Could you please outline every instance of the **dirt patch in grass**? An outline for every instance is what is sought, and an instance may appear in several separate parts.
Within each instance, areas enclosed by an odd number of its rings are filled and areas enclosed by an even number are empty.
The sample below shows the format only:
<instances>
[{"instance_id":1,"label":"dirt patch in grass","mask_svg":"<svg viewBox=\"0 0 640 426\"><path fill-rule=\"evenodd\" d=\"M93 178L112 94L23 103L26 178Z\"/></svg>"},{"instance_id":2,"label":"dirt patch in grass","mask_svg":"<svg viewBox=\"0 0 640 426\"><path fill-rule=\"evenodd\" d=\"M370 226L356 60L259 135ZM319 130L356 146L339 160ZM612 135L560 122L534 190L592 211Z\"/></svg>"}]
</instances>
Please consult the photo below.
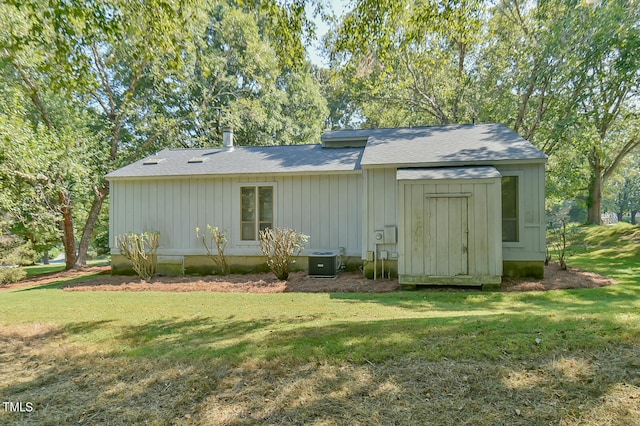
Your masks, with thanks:
<instances>
[{"instance_id":1,"label":"dirt patch in grass","mask_svg":"<svg viewBox=\"0 0 640 426\"><path fill-rule=\"evenodd\" d=\"M90 276L90 275L101 274L108 276L111 270L111 266L89 266L87 267L75 268L70 270L41 274L33 276L29 276L22 280L14 283L8 283L0 286L0 291L26 287L38 286Z\"/></svg>"},{"instance_id":2,"label":"dirt patch in grass","mask_svg":"<svg viewBox=\"0 0 640 426\"><path fill-rule=\"evenodd\" d=\"M74 280L61 286L64 291L156 291L179 292L198 291L262 293L303 292L358 292L369 293L398 291L400 287L397 280L371 280L356 272L342 272L335 278L313 278L302 272L292 273L287 281L278 280L270 273L220 276L155 277L150 283L131 276L111 276L109 266L94 266L32 277L4 287L2 289L36 286L58 282ZM502 288L506 291L541 291L561 289L588 288L600 287L614 284L613 280L591 272L587 272L576 268L561 269L557 263L551 263L545 270L545 277L541 280L504 278ZM94 274L102 274L98 278Z\"/></svg>"},{"instance_id":3,"label":"dirt patch in grass","mask_svg":"<svg viewBox=\"0 0 640 426\"><path fill-rule=\"evenodd\" d=\"M535 279L513 279L507 278L503 279L502 289L505 291L542 291L564 289L589 288L594 288L606 286L614 284L614 280L592 272L588 272L577 268L569 267L565 270L561 269L559 264L552 262L545 269L545 274L544 279L539 280Z\"/></svg>"}]
</instances>

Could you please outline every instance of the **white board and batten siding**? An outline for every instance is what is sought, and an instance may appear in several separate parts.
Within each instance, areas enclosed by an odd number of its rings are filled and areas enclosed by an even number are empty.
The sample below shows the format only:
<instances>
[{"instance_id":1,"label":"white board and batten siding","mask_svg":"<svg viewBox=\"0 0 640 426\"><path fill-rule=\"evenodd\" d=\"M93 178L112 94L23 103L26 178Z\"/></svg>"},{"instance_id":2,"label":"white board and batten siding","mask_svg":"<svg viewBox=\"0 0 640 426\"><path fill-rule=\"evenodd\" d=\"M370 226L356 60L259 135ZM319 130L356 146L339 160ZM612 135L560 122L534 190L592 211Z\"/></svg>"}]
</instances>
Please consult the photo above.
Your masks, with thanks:
<instances>
[{"instance_id":1,"label":"white board and batten siding","mask_svg":"<svg viewBox=\"0 0 640 426\"><path fill-rule=\"evenodd\" d=\"M519 228L520 242L503 242L503 261L544 261L546 250L546 224L545 201L545 165L539 162L537 163L508 165L502 164L495 166L503 176L518 176L519 186Z\"/></svg>"},{"instance_id":2,"label":"white board and batten siding","mask_svg":"<svg viewBox=\"0 0 640 426\"><path fill-rule=\"evenodd\" d=\"M112 180L110 203L112 219L110 223L110 241L112 253L118 253L115 241L117 235L130 232L158 231L160 235L160 246L158 253L162 255L204 255L204 250L195 233L196 226L206 233L207 224L227 230L230 239L227 251L228 255L262 255L257 242L240 241L240 187L247 185L269 185L274 187L274 226L293 228L311 237L307 245L308 250L345 248L345 255L359 256L361 252L362 179L359 173L300 175L249 175L226 177L131 179Z\"/></svg>"},{"instance_id":3,"label":"white board and batten siding","mask_svg":"<svg viewBox=\"0 0 640 426\"><path fill-rule=\"evenodd\" d=\"M545 250L545 230L546 222L544 206L545 194L545 174L544 163L538 162L527 163L519 162L515 164L502 163L493 165L503 176L519 176L519 209L520 214L519 227L520 241L513 243L505 242L500 244L502 251L502 260L544 260ZM382 229L386 226L399 226L401 218L398 212L405 207L397 187L403 186L396 179L397 167L373 168L363 169L364 192L362 206L364 213L362 224L362 258L366 259L367 251L373 251L376 247L372 234L375 230ZM398 244L378 245L378 250L397 251L400 257L402 244L398 240ZM495 202L495 218L501 219L501 199ZM471 216L469 220L477 220ZM476 187L477 192L482 190Z\"/></svg>"},{"instance_id":4,"label":"white board and batten siding","mask_svg":"<svg viewBox=\"0 0 640 426\"><path fill-rule=\"evenodd\" d=\"M377 249L378 251L385 250L391 253L398 253L398 244L377 244L372 234L377 230L383 230L387 227L397 227L398 223L397 216L397 210L398 202L397 191L396 168L372 168L370 169L363 169L363 178L365 189L362 200L362 205L365 213L362 222L362 234L363 238L362 247L362 259L367 259L367 253Z\"/></svg>"},{"instance_id":5,"label":"white board and batten siding","mask_svg":"<svg viewBox=\"0 0 640 426\"><path fill-rule=\"evenodd\" d=\"M426 277L464 276L495 277L502 275L502 256L500 207L501 197L500 176L496 169L490 168L481 169L494 169L486 176L479 174L456 179L430 176L431 172L426 173L422 179L417 172L398 173L399 195L399 276Z\"/></svg>"}]
</instances>

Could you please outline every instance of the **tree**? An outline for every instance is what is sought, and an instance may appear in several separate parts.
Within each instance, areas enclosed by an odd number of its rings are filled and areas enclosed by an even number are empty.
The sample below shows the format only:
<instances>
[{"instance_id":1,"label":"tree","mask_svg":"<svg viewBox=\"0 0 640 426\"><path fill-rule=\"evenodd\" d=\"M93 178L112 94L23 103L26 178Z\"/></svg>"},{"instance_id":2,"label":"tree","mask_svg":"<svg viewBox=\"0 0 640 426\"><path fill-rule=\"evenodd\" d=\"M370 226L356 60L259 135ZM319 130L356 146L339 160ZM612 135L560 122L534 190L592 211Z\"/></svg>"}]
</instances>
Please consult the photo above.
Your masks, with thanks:
<instances>
[{"instance_id":1,"label":"tree","mask_svg":"<svg viewBox=\"0 0 640 426\"><path fill-rule=\"evenodd\" d=\"M489 97L497 102L484 101L481 116L497 121L504 121L551 156L552 179L561 179L565 184L552 183L563 195L578 190L587 191L588 223L600 223L602 187L623 161L640 143L635 131L638 80L640 63L638 22L640 10L636 2L601 2L581 3L559 0L532 3L501 2L493 9L490 34L495 41L483 60L483 76Z\"/></svg>"},{"instance_id":2,"label":"tree","mask_svg":"<svg viewBox=\"0 0 640 426\"><path fill-rule=\"evenodd\" d=\"M314 66L312 71L319 85L327 103L328 112L325 127L331 129L342 129L357 128L360 120L360 112L357 97L352 96L352 88L336 73L328 69Z\"/></svg>"},{"instance_id":3,"label":"tree","mask_svg":"<svg viewBox=\"0 0 640 426\"><path fill-rule=\"evenodd\" d=\"M599 223L602 187L628 155L638 148L640 139L637 135L638 81L640 77L640 5L636 2L579 2L575 0L515 1L492 2L455 0L386 0L382 2L358 0L330 38L333 71L357 94L364 126L386 126L461 123L475 120L504 122L550 156L552 188L559 188L559 194L587 192L588 223ZM578 163L567 164L567 158Z\"/></svg>"},{"instance_id":4,"label":"tree","mask_svg":"<svg viewBox=\"0 0 640 426\"><path fill-rule=\"evenodd\" d=\"M636 223L635 216L640 209L640 172L637 154L630 161L626 161L623 168L613 176L603 192L603 204L607 210L616 212L619 221L623 221L623 217L627 211L630 215L632 225Z\"/></svg>"},{"instance_id":5,"label":"tree","mask_svg":"<svg viewBox=\"0 0 640 426\"><path fill-rule=\"evenodd\" d=\"M78 251L78 263L84 264L94 226L108 192L108 183L101 177L113 167L144 154L163 134L161 129L144 126L153 124L158 112L144 101L149 92L167 88L173 72L178 67L184 40L182 36L189 21L188 7L164 2L146 2L134 5L127 2L56 2L47 7L35 1L5 4L1 10L3 19L11 23L2 41L3 58L12 68L15 81L32 102L34 114L32 120L34 127L44 127L51 142L39 146L50 160L57 156L75 164L83 164L79 157L67 152L76 140L73 129L63 124L68 119L81 121L87 118L92 128L82 152L94 157L87 159L92 167L91 175L82 180L83 184L91 182L93 197L84 224ZM71 188L78 180L69 175L54 177L39 173L20 177L55 193L56 210L62 215L65 252L68 269L76 263L76 247L72 193L82 194L81 188ZM56 101L65 106L61 115ZM64 120L56 117L65 114Z\"/></svg>"},{"instance_id":6,"label":"tree","mask_svg":"<svg viewBox=\"0 0 640 426\"><path fill-rule=\"evenodd\" d=\"M640 138L637 131L637 118L638 84L640 80L640 30L637 24L640 19L640 8L633 1L627 6L613 2L601 5L597 13L593 12L586 24L605 22L609 27L601 26L591 33L588 38L591 48L587 52L587 58L593 58L592 63L581 68L584 74L577 83L585 88L579 111L584 118L585 126L591 130L588 140L588 163L590 167L588 194L588 223L600 223L602 187L618 168L624 159L640 146Z\"/></svg>"},{"instance_id":7,"label":"tree","mask_svg":"<svg viewBox=\"0 0 640 426\"><path fill-rule=\"evenodd\" d=\"M197 47L192 65L192 75L185 90L183 103L179 105L180 111L197 110L192 120L184 128L185 132L180 138L185 146L200 146L210 144L212 139L221 140L223 126L232 125L236 141L240 145L260 145L308 143L322 131L323 119L327 114L325 101L320 94L318 85L313 77L309 66L303 63L293 67L286 61L281 61L276 48L271 44L260 26L260 21L254 13L222 5L212 9L206 36L196 41ZM211 94L207 102L207 109L189 105L202 97L208 90Z\"/></svg>"},{"instance_id":8,"label":"tree","mask_svg":"<svg viewBox=\"0 0 640 426\"><path fill-rule=\"evenodd\" d=\"M0 167L0 177L3 183L3 208L13 220L12 228L33 244L45 250L51 247L58 234L62 235L68 267L72 266L75 261L74 217L72 192L81 193L90 177L90 171L87 165L90 158L91 136L85 126L85 120L75 120L80 117L69 103L58 97L46 97L36 89L30 90L11 90L10 85L13 76L3 72L4 82L0 103L3 107L0 116L0 147L4 154ZM40 121L44 111L28 107L35 104L28 101L27 97L35 98L42 106L46 102L57 107L51 113L45 111L47 122ZM24 64L30 59L23 58ZM29 80L35 88L35 82Z\"/></svg>"},{"instance_id":9,"label":"tree","mask_svg":"<svg viewBox=\"0 0 640 426\"><path fill-rule=\"evenodd\" d=\"M489 9L487 24L487 38L483 45L478 66L480 93L478 107L480 121L500 121L505 123L548 154L552 154L557 146L567 139L565 129L572 124L571 119L580 89L566 83L575 79L575 62L580 60L580 53L576 51L575 44L580 45L579 37L575 33L575 6L561 0L540 2L501 1Z\"/></svg>"},{"instance_id":10,"label":"tree","mask_svg":"<svg viewBox=\"0 0 640 426\"><path fill-rule=\"evenodd\" d=\"M309 136L297 122L295 126L280 119L285 115L293 120L303 120L318 113L320 122L326 108L309 78L309 70L300 66L304 53L300 39L305 27L303 2L293 2L283 6L274 1L205 2L201 0L181 1L150 0L132 3L126 0L74 2L9 1L0 5L0 16L6 24L0 32L0 56L10 81L31 104L25 125L38 129L49 138L48 149L52 159L68 153L66 143L75 143L75 132L88 132L82 157L72 157L92 171L79 187L72 174L64 173L57 178L38 179L38 174L21 177L39 188L47 187L58 198L48 198L62 218L68 269L76 262L76 232L80 232L76 263L84 264L95 226L109 192L108 183L102 178L107 172L166 146L193 146L220 143L222 125L237 124L239 137L247 143L272 143L276 137L288 144L306 141ZM81 128L71 129L65 126L67 116L74 123L86 123ZM294 100L300 108L282 108ZM18 176L17 161L11 173ZM74 226L79 219L83 226Z\"/></svg>"},{"instance_id":11,"label":"tree","mask_svg":"<svg viewBox=\"0 0 640 426\"><path fill-rule=\"evenodd\" d=\"M382 1L359 0L346 16L330 40L335 69L359 92L363 114L369 123L375 125L440 124L471 122L475 114L473 104L474 96L474 77L472 71L482 35L482 1L470 0L454 0L442 2L431 0L413 0L409 1L391 0Z\"/></svg>"}]
</instances>

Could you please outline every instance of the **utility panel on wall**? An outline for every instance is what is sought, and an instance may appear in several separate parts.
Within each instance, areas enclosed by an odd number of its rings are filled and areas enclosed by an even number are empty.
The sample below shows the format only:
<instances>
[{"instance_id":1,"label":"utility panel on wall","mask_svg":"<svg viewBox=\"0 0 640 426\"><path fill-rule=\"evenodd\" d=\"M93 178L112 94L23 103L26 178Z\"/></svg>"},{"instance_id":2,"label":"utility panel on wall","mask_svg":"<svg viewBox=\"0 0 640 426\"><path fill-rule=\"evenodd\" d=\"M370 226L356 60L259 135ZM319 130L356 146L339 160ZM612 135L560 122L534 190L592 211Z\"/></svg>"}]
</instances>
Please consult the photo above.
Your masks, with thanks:
<instances>
[{"instance_id":1,"label":"utility panel on wall","mask_svg":"<svg viewBox=\"0 0 640 426\"><path fill-rule=\"evenodd\" d=\"M393 244L397 243L397 227L395 226L386 226L384 227L384 231L383 242L386 244Z\"/></svg>"}]
</instances>

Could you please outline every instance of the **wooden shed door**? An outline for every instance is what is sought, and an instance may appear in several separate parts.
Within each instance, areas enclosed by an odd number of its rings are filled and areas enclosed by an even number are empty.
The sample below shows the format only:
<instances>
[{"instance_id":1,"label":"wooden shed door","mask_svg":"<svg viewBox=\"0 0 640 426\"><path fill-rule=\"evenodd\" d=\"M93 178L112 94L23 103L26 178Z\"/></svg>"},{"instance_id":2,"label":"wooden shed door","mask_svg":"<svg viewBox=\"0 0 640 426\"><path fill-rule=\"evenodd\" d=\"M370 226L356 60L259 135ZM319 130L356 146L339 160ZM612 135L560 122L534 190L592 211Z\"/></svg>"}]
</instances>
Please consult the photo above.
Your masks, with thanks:
<instances>
[{"instance_id":1,"label":"wooden shed door","mask_svg":"<svg viewBox=\"0 0 640 426\"><path fill-rule=\"evenodd\" d=\"M443 196L434 196L437 194L430 194L425 196L424 202L425 224L428 224L427 241L425 241L425 263L430 271L430 275L447 276L468 275L468 198L462 194L443 194Z\"/></svg>"}]
</instances>

